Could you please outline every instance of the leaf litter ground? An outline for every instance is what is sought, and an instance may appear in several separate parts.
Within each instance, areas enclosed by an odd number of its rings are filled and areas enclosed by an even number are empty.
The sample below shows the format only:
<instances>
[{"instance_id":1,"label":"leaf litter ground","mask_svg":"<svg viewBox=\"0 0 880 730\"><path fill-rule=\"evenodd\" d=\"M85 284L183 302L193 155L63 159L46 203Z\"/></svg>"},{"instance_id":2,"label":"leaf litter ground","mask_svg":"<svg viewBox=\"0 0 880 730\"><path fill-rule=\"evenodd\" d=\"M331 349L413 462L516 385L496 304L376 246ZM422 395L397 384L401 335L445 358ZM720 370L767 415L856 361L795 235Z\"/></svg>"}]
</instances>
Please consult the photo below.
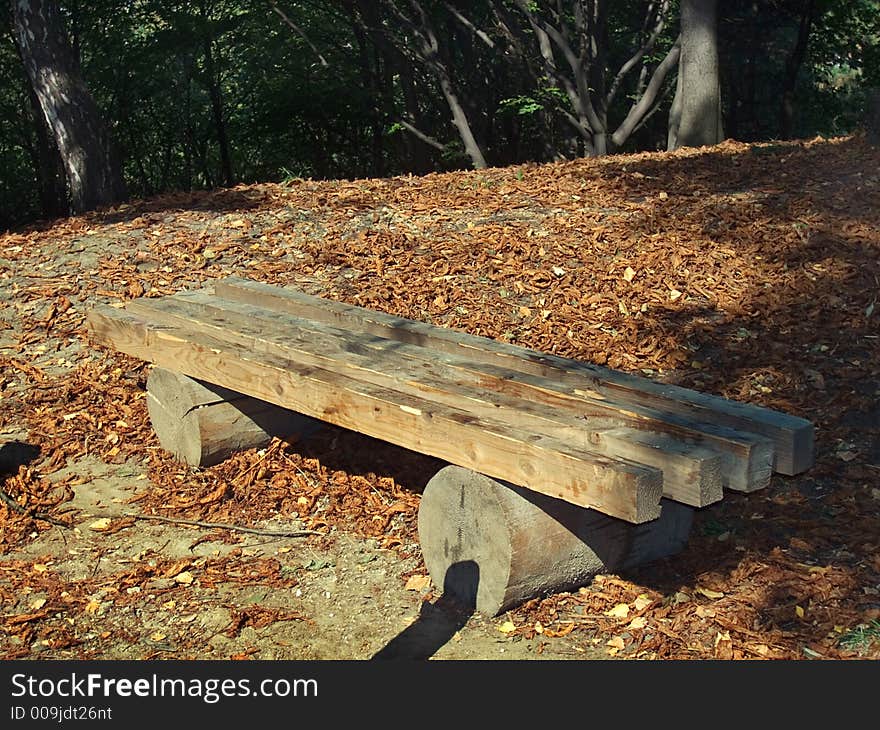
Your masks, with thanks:
<instances>
[{"instance_id":1,"label":"leaf litter ground","mask_svg":"<svg viewBox=\"0 0 880 730\"><path fill-rule=\"evenodd\" d=\"M767 144L726 143L712 148L387 179L252 185L219 191L167 195L84 216L43 223L0 236L0 546L0 649L6 658L368 658L375 655L485 658L752 659L880 659L880 416L877 408L880 272L880 152L854 137ZM798 478L775 476L768 490L726 499L697 513L689 546L678 555L623 575L601 575L578 591L536 599L499 617L457 615L426 577L415 532L419 495L441 462L329 426L301 443L277 440L204 470L184 468L160 448L149 426L144 397L148 365L90 343L83 322L91 306L197 288L229 274L303 289L309 293L596 363L803 416L817 425L817 464ZM307 531L297 538L271 537L278 530ZM227 527L249 527L266 534L243 534Z\"/></svg>"}]
</instances>

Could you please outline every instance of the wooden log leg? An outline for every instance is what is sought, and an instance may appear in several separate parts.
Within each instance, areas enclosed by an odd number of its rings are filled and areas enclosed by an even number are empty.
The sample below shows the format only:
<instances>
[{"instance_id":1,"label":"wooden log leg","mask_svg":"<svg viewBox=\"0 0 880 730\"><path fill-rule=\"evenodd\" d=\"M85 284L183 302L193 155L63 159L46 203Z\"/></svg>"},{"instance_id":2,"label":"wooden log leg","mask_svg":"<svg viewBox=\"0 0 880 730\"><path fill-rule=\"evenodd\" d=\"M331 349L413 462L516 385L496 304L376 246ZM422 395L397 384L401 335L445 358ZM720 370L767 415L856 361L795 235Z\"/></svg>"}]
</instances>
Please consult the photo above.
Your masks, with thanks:
<instances>
[{"instance_id":1,"label":"wooden log leg","mask_svg":"<svg viewBox=\"0 0 880 730\"><path fill-rule=\"evenodd\" d=\"M426 484L418 514L419 537L425 563L434 583L485 615L496 615L532 598L585 585L595 574L634 567L679 552L687 544L694 508L669 500L662 500L661 517L648 523L634 524L455 466L446 466Z\"/></svg>"},{"instance_id":2,"label":"wooden log leg","mask_svg":"<svg viewBox=\"0 0 880 730\"><path fill-rule=\"evenodd\" d=\"M237 451L266 446L274 437L302 439L320 429L320 422L296 412L163 368L154 368L147 379L147 404L151 423L161 445L178 459L192 466L204 467L219 463Z\"/></svg>"}]
</instances>

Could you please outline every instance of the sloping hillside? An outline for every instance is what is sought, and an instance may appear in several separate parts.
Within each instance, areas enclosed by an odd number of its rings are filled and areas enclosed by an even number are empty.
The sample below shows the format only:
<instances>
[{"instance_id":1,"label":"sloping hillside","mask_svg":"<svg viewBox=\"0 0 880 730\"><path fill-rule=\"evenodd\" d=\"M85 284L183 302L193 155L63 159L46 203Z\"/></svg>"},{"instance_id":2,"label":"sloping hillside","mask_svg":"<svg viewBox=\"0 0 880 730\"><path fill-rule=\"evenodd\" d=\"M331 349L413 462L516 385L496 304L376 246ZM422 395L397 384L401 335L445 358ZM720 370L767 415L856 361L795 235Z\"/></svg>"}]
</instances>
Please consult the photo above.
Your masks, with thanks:
<instances>
[{"instance_id":1,"label":"sloping hillside","mask_svg":"<svg viewBox=\"0 0 880 730\"><path fill-rule=\"evenodd\" d=\"M421 575L415 521L420 491L438 464L334 428L301 445L276 442L264 453L246 452L208 470L186 471L159 448L149 426L143 395L146 365L90 344L82 324L90 306L193 288L228 273L300 288L315 294L645 375L804 416L817 426L817 465L796 479L776 476L766 492L733 496L699 512L687 552L632 574L601 577L578 592L532 602L487 625L490 635L534 653L633 658L880 658L880 414L880 152L857 137L754 146L728 142L715 148L390 179L275 184L166 196L0 235L0 436L8 468L0 508L0 597L16 610L0 617L0 649L8 656L108 656L110 643L138 629L122 624L104 636L91 625L104 610L123 611L147 594L138 587L161 578L186 591L185 572L208 586L230 567L208 562L136 559L87 575L63 570L64 558L42 559L36 546L72 520L85 532L93 521L70 501L89 484L89 463L130 467L139 511L172 518L246 526L284 518L322 534L305 539L317 560L344 534L394 554L389 580L402 591L411 577ZM236 638L243 628L315 618L292 605L271 615L238 608L222 631ZM202 657L205 638L195 633L160 651L135 641L135 656ZM292 586L277 557L263 557L251 583ZM99 530L107 543L143 528L130 518L113 518ZM235 533L214 530L209 536L234 548L223 557L246 573ZM436 589L417 581L408 584L414 603L433 600ZM339 651L357 659L390 637ZM340 605L337 620L370 608ZM18 471L18 453L33 459Z\"/></svg>"}]
</instances>

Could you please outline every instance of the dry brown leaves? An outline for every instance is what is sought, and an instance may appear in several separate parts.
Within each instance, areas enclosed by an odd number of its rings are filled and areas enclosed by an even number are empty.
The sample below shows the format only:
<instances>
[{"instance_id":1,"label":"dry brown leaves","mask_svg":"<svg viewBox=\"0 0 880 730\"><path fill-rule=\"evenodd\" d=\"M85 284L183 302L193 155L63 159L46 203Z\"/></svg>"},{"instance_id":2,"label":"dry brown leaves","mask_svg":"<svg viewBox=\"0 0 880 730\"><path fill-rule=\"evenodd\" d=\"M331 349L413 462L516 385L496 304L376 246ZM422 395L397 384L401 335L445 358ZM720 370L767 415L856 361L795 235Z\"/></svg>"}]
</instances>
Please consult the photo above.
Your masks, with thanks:
<instances>
[{"instance_id":1,"label":"dry brown leaves","mask_svg":"<svg viewBox=\"0 0 880 730\"><path fill-rule=\"evenodd\" d=\"M28 476L9 475L1 485L19 503L48 511L66 498L40 481L70 458L89 453L106 460L147 460L151 477L140 506L156 514L252 522L278 515L298 518L310 529L340 528L379 538L386 547L414 546L418 495L436 463L334 428L306 444L273 443L262 453L244 452L209 470L184 470L159 449L149 428L143 398L145 365L90 345L81 326L90 306L197 287L228 273L304 289L310 293L638 373L807 417L817 425L817 465L798 479L775 478L770 490L746 497L732 496L698 515L690 551L625 579L611 576L578 593L533 602L514 613L519 631L600 640L619 656L757 658L846 656L837 639L842 631L877 617L880 568L876 563L880 461L877 419L880 265L880 153L856 137L769 145L722 144L716 148L389 179L244 186L222 192L171 194L0 236L0 281L6 293L0 318L0 431L24 427L43 453ZM7 508L0 512L4 544L11 544L33 527L33 519ZM38 625L42 619L23 619L9 627Z\"/></svg>"}]
</instances>

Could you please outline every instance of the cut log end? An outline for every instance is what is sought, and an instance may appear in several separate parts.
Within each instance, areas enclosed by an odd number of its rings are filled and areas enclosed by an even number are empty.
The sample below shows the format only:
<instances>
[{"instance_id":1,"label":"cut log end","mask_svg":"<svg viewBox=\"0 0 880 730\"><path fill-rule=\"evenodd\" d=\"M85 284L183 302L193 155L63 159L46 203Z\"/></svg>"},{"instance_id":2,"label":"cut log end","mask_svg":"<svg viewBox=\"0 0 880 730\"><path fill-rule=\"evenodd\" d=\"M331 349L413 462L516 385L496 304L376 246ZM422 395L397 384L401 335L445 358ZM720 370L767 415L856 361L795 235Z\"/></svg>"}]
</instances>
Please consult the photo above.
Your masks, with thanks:
<instances>
[{"instance_id":1,"label":"cut log end","mask_svg":"<svg viewBox=\"0 0 880 730\"><path fill-rule=\"evenodd\" d=\"M419 536L425 562L434 583L464 603L487 615L495 615L533 598L582 586L598 573L633 567L679 552L686 545L692 521L693 508L664 499L659 519L637 525L453 465L440 470L428 483L422 497L418 518Z\"/></svg>"},{"instance_id":2,"label":"cut log end","mask_svg":"<svg viewBox=\"0 0 880 730\"><path fill-rule=\"evenodd\" d=\"M261 448L269 444L273 437L298 440L309 436L319 428L320 422L297 413L257 399L162 368L154 368L147 379L147 406L152 426L162 447L174 455L179 460L193 467L207 467L221 462L237 451L253 448Z\"/></svg>"}]
</instances>

